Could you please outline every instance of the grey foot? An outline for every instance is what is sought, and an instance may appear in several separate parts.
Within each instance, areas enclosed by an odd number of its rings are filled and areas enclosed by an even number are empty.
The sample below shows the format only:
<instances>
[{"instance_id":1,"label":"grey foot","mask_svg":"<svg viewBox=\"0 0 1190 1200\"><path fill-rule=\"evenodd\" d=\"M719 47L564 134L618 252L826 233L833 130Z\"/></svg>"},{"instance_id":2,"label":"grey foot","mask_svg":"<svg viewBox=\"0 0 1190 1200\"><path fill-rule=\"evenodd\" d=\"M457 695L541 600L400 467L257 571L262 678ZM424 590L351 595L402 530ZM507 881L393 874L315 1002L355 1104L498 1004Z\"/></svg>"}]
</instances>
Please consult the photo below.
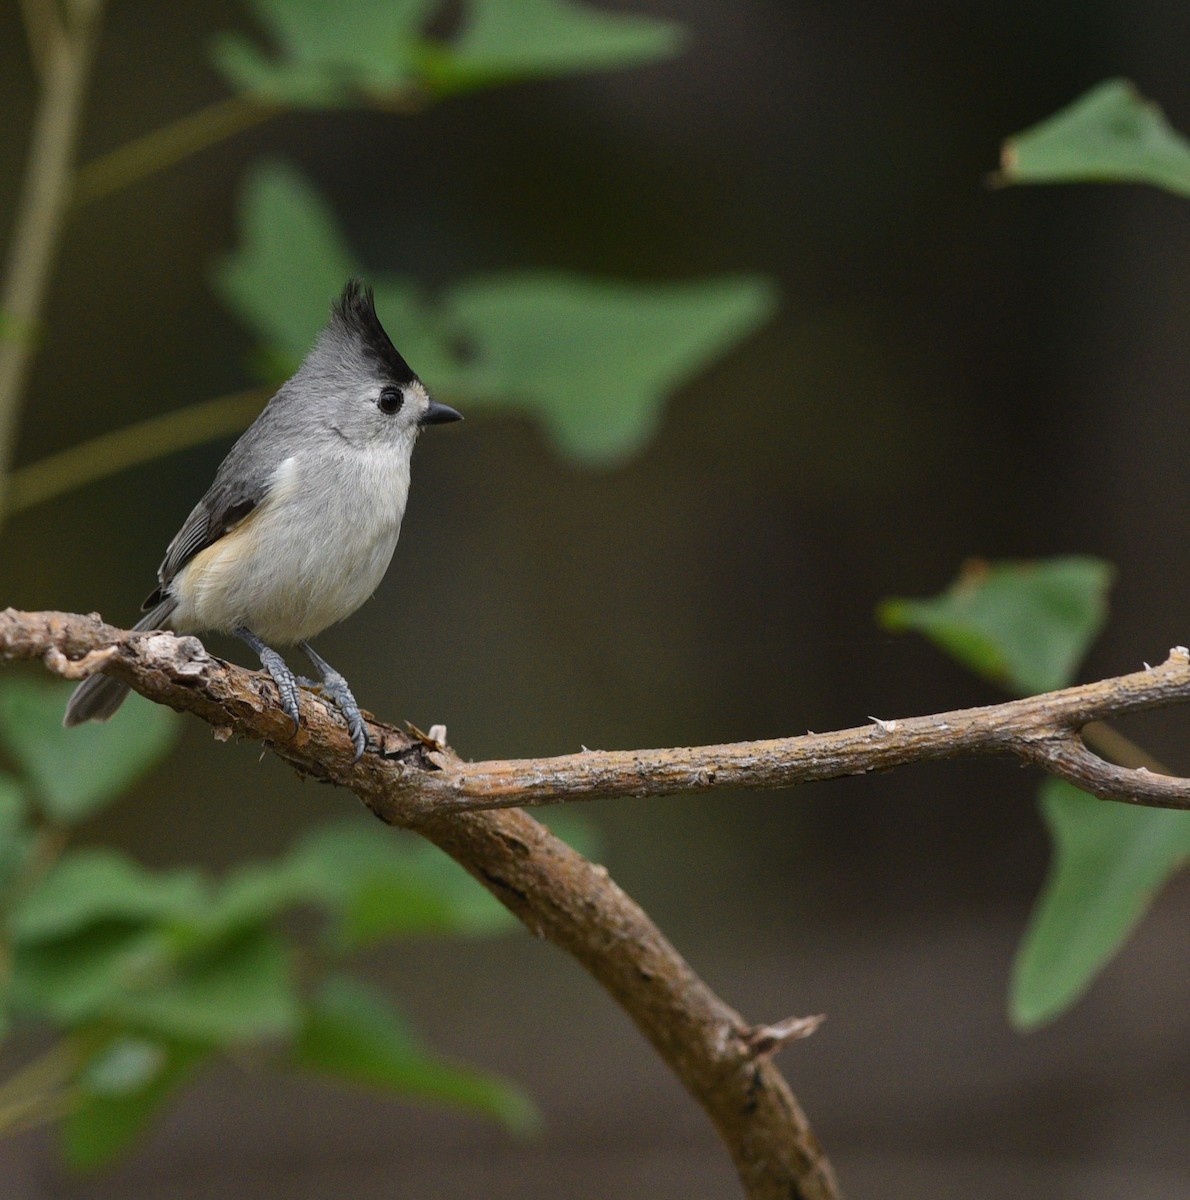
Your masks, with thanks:
<instances>
[{"instance_id":1,"label":"grey foot","mask_svg":"<svg viewBox=\"0 0 1190 1200\"><path fill-rule=\"evenodd\" d=\"M284 713L293 721L293 731L295 735L300 726L299 699L300 690L297 678L279 653L268 646L250 630L241 626L234 631L235 635L246 643L256 653L278 689L280 706Z\"/></svg>"},{"instance_id":2,"label":"grey foot","mask_svg":"<svg viewBox=\"0 0 1190 1200\"><path fill-rule=\"evenodd\" d=\"M299 645L321 675L320 689L323 695L336 706L344 719L355 750L353 762L359 762L369 745L367 730L358 705L345 678L333 668L305 641Z\"/></svg>"}]
</instances>

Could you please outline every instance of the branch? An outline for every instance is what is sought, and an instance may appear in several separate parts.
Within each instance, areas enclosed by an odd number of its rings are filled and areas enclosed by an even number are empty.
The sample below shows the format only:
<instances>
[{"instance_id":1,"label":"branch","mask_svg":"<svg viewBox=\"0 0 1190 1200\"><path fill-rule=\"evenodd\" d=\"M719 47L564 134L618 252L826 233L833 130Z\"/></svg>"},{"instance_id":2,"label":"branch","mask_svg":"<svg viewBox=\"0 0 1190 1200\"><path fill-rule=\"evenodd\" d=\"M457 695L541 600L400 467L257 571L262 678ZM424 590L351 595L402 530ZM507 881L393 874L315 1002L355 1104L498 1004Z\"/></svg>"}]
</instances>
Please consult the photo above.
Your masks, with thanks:
<instances>
[{"instance_id":1,"label":"branch","mask_svg":"<svg viewBox=\"0 0 1190 1200\"><path fill-rule=\"evenodd\" d=\"M13 470L9 476L6 515L11 515L102 478L221 436L243 430L258 413L269 395L268 389L255 387L208 400L125 426Z\"/></svg>"},{"instance_id":2,"label":"branch","mask_svg":"<svg viewBox=\"0 0 1190 1200\"><path fill-rule=\"evenodd\" d=\"M43 76L47 70L55 41L63 37L60 17L53 0L20 0L31 59L39 76Z\"/></svg>"},{"instance_id":3,"label":"branch","mask_svg":"<svg viewBox=\"0 0 1190 1200\"><path fill-rule=\"evenodd\" d=\"M49 0L26 6L31 42L38 56L42 88L30 145L28 165L21 192L0 295L0 311L6 328L0 339L0 508L15 435L20 399L36 345L36 335L67 205L82 104L102 11L102 0L77 0L70 8L70 19L60 29L51 22Z\"/></svg>"},{"instance_id":4,"label":"branch","mask_svg":"<svg viewBox=\"0 0 1190 1200\"><path fill-rule=\"evenodd\" d=\"M24 613L11 609L0 612L0 659L44 659L51 671L75 679L101 668L152 700L197 715L228 734L269 742L278 755L304 773L367 794L379 817L399 826L448 814L555 804L573 801L707 792L724 788L773 789L884 770L916 762L985 755L1014 755L1103 799L1151 807L1190 809L1190 781L1143 766L1128 768L1107 762L1089 750L1080 733L1083 727L1113 717L1190 701L1190 650L1175 646L1165 663L1134 673L1000 704L897 720L872 719L869 725L828 733L703 747L584 752L551 758L463 762L448 748L369 717L371 739L383 749L353 765L351 744L338 720L303 691L302 729L290 736L290 723L275 703L271 680L210 657L196 638L119 630L96 618L59 613ZM77 660L93 653L95 660L83 666Z\"/></svg>"},{"instance_id":5,"label":"branch","mask_svg":"<svg viewBox=\"0 0 1190 1200\"><path fill-rule=\"evenodd\" d=\"M221 141L269 120L285 111L282 106L236 93L141 136L85 164L78 172L72 202L81 205L94 201L153 174Z\"/></svg>"},{"instance_id":6,"label":"branch","mask_svg":"<svg viewBox=\"0 0 1190 1200\"><path fill-rule=\"evenodd\" d=\"M121 631L93 617L56 613L24 613L11 609L0 612L0 660L42 660L51 671L72 679L101 668L148 697L209 721L220 738L236 735L272 742L278 754L305 775L350 787L382 820L418 831L453 857L533 931L574 955L620 1004L712 1120L731 1155L751 1200L838 1200L832 1169L772 1056L783 1042L810 1030L817 1018L751 1027L707 987L643 912L609 877L526 814L518 811L460 812L413 800L429 781L454 777L464 765L440 742L372 720L369 733L382 750L352 765L354 750L339 720L303 690L301 730L291 737L289 720L277 709L273 684L267 677L214 659L194 637Z\"/></svg>"}]
</instances>

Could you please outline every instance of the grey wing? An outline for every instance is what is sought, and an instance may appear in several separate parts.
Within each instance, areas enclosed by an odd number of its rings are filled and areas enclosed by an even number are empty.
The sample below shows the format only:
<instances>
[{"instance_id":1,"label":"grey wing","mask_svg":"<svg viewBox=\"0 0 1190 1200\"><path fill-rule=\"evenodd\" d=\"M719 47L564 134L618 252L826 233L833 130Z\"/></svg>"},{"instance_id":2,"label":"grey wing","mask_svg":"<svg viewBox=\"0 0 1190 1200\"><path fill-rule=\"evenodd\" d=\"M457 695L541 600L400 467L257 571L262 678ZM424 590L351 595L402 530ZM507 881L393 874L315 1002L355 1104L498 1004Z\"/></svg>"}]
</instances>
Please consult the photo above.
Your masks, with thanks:
<instances>
[{"instance_id":1,"label":"grey wing","mask_svg":"<svg viewBox=\"0 0 1190 1200\"><path fill-rule=\"evenodd\" d=\"M267 498L276 469L283 460L301 450L305 432L300 422L296 422L288 383L278 393L231 448L216 474L213 484L189 516L169 546L158 572L159 585L144 603L145 610L162 601L170 583L180 570L200 552L230 532Z\"/></svg>"},{"instance_id":2,"label":"grey wing","mask_svg":"<svg viewBox=\"0 0 1190 1200\"><path fill-rule=\"evenodd\" d=\"M180 570L198 554L231 531L265 500L270 489L275 464L271 458L252 454L254 426L233 447L221 466L210 489L190 514L168 547L158 571L159 585L141 606L147 610L162 601L170 583Z\"/></svg>"}]
</instances>

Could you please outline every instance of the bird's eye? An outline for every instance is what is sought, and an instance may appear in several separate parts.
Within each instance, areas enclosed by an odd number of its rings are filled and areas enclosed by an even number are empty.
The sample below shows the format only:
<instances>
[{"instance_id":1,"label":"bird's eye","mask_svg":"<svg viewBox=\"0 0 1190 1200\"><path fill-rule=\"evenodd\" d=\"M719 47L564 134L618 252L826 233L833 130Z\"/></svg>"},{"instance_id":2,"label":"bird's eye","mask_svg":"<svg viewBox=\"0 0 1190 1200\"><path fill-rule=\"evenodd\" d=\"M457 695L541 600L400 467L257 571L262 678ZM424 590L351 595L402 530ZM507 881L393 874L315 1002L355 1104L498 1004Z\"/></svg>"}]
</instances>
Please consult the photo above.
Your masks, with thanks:
<instances>
[{"instance_id":1,"label":"bird's eye","mask_svg":"<svg viewBox=\"0 0 1190 1200\"><path fill-rule=\"evenodd\" d=\"M404 399L402 391L398 388L389 386L381 390L377 403L381 411L389 415L395 414L401 407Z\"/></svg>"}]
</instances>

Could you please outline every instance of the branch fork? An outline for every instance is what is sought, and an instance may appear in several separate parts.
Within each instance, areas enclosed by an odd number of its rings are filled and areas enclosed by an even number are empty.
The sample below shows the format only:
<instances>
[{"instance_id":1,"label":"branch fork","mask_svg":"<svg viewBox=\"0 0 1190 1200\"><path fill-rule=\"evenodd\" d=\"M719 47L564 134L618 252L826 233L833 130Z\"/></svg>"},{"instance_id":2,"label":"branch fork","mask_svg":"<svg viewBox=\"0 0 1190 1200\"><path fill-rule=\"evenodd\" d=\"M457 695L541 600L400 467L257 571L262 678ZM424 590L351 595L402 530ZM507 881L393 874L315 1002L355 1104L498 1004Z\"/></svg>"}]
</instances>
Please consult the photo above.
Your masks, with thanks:
<instances>
[{"instance_id":1,"label":"branch fork","mask_svg":"<svg viewBox=\"0 0 1190 1200\"><path fill-rule=\"evenodd\" d=\"M154 701L197 715L212 725L219 741L233 736L264 741L301 774L351 788L383 821L419 832L457 860L533 931L575 956L616 999L706 1112L731 1153L747 1195L755 1200L836 1200L839 1194L832 1169L796 1100L771 1060L781 1047L815 1031L823 1017L793 1017L771 1025L751 1026L714 994L602 867L587 861L520 809L529 806L599 798L705 792L723 787L775 788L886 769L913 762L977 755L1015 755L1106 799L1159 807L1190 808L1190 781L1158 772L1156 765L1124 767L1104 760L1087 747L1088 725L1115 716L1190 701L1190 651L1176 646L1164 663L1139 672L994 706L874 723L854 729L730 745L626 751L595 751L544 759L465 763L447 746L445 727L406 732L366 715L372 740L383 749L354 764L351 743L337 716L303 694L302 727L294 736L265 676L213 658L194 637L120 630L92 616L7 609L0 613L0 660L39 660L52 671L72 680L103 669Z\"/></svg>"}]
</instances>

